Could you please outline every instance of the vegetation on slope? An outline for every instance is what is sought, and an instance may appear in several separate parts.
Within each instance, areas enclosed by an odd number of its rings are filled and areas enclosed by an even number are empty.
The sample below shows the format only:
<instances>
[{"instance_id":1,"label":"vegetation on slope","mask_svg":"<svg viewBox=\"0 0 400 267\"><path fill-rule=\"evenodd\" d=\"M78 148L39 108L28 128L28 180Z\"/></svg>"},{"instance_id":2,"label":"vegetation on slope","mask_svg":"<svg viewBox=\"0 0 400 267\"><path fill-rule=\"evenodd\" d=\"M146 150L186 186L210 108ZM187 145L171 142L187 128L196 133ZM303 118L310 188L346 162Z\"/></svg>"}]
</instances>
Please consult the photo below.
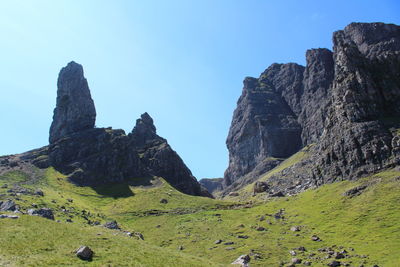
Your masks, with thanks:
<instances>
[{"instance_id":1,"label":"vegetation on slope","mask_svg":"<svg viewBox=\"0 0 400 267\"><path fill-rule=\"evenodd\" d=\"M0 255L12 265L35 265L40 259L46 266L55 262L68 265L86 264L105 265L161 266L175 266L214 266L205 259L218 264L228 264L242 254L251 254L251 266L277 266L289 263L293 257L289 251L304 245L306 252L296 251L296 257L309 262L314 266L325 266L334 259L323 249L327 247L337 251L345 249L349 256L339 261L356 266L363 265L396 266L398 259L400 231L398 206L400 202L400 171L390 170L356 181L345 181L323 186L314 190L309 190L296 196L272 199L261 203L235 203L185 195L175 190L161 179L148 179L145 185L133 185L135 180L128 184L95 188L74 186L53 169L48 169L41 179L24 187L41 188L44 192L44 197L21 195L17 203L25 210L34 202L40 206L52 208L59 223L44 219L25 215L16 220L0 219L1 242ZM89 226L87 220L103 222L116 219L124 230L142 232L145 241L129 238L120 231L109 230L99 226ZM83 244L93 247L97 256L89 263L82 262L70 252ZM0 185L17 181L21 182L29 176L14 171L0 177ZM367 186L360 195L344 196L344 192L361 185ZM91 214L85 220L82 215L82 209ZM317 235L322 241L311 241L311 235ZM300 231L294 232L289 229L293 226L299 226ZM167 204L160 203L160 199L167 199ZM0 196L7 189L0 189ZM74 223L65 223L70 218ZM61 206L70 212L63 212Z\"/></svg>"}]
</instances>

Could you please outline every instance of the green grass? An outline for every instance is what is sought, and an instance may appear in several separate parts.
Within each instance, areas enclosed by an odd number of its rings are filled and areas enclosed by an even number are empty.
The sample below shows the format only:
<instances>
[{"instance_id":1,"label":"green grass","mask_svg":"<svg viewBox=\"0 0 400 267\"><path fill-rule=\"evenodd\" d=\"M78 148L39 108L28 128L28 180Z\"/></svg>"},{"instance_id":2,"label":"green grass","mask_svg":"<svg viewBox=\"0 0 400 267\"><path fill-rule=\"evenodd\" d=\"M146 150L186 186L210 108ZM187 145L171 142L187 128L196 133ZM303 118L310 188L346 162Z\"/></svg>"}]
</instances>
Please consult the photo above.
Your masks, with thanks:
<instances>
[{"instance_id":1,"label":"green grass","mask_svg":"<svg viewBox=\"0 0 400 267\"><path fill-rule=\"evenodd\" d=\"M318 252L319 248L335 245L343 246L355 256L342 261L352 261L352 266L359 266L366 260L366 266L398 266L400 246L400 209L400 171L389 170L357 181L345 181L326 185L314 190L309 190L296 196L275 199L248 205L185 195L177 191L162 179L148 179L143 186L137 185L138 179L120 185L97 187L78 187L68 182L64 176L52 169L47 169L42 178L27 187L43 189L45 197L21 195L17 203L25 210L34 202L39 205L53 208L59 223L37 217L23 216L18 220L0 219L0 265L33 266L70 265L117 266L210 266L227 265L242 254L247 254L252 250L261 255L261 259L251 261L251 266L275 266L291 261L289 250L304 245L308 251L297 256L305 261L311 252L321 259L311 259L313 266L324 266L333 259L323 259L326 254ZM144 241L126 237L120 232L105 229L99 226L89 226L82 216L82 210L90 211L89 220L104 222L115 218L124 230L141 232L144 236ZM91 263L79 261L72 252L81 245L89 245L97 254ZM0 184L27 180L28 176L18 171L0 176ZM341 195L347 190L365 183L371 184L361 195L351 198ZM306 156L306 150L286 160L280 168L291 166ZM285 209L285 220L278 220L270 216L281 209ZM301 225L301 230L297 235L289 230L292 225ZM315 233L324 241L316 243L309 238ZM213 244L217 239L235 243L231 245ZM60 210L63 205L71 212L66 214ZM168 199L168 204L159 203L161 198ZM74 223L65 223L70 214ZM265 227L266 231L256 231L257 226ZM238 238L238 235L247 235L247 239ZM368 255L366 259L355 255ZM1 196L7 189L0 189ZM178 251L179 246L183 247L183 251ZM270 173L262 178L268 179ZM227 246L235 249L226 250ZM262 215L266 220L260 221ZM273 172L278 173L277 167Z\"/></svg>"},{"instance_id":2,"label":"green grass","mask_svg":"<svg viewBox=\"0 0 400 267\"><path fill-rule=\"evenodd\" d=\"M2 266L119 266L218 266L209 261L191 256L187 254L150 245L145 242L128 237L116 231L107 230L101 227L89 227L76 224L57 223L53 221L34 216L29 216L25 215L16 220L4 219L0 221L1 236L0 234L0 257ZM82 261L75 256L74 251L82 245L89 245L91 249L95 251L95 256L91 262Z\"/></svg>"}]
</instances>

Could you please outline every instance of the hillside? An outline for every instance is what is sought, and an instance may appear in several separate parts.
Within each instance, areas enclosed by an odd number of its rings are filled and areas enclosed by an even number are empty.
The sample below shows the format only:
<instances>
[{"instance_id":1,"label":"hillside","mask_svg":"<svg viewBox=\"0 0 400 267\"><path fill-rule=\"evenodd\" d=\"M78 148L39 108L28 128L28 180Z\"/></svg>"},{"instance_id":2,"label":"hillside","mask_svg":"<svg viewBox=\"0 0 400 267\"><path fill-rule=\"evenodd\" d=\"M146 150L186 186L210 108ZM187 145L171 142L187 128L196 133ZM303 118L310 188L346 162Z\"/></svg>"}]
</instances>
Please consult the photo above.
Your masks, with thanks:
<instances>
[{"instance_id":1,"label":"hillside","mask_svg":"<svg viewBox=\"0 0 400 267\"><path fill-rule=\"evenodd\" d=\"M396 266L400 234L400 227L397 223L400 218L397 208L400 199L399 170L389 170L354 182L346 181L320 187L292 197L262 199L256 198L246 203L223 201L185 195L177 191L160 178L148 179L147 185L132 185L136 181L142 183L143 179L133 179L130 184L94 187L78 187L68 182L65 176L50 168L43 171L35 168L36 176L17 170L2 173L0 180L0 201L12 198L24 213L36 203L37 208L46 207L53 209L55 221L39 217L20 214L18 219L0 219L2 231L0 253L4 265L9 266L41 263L42 266L66 263L98 266L108 263L112 266L142 266L159 266L160 262L165 266L223 266L233 261L241 254L251 254L251 266L276 266L292 261L289 251L304 245L306 252L297 252L296 258L311 262L313 266L322 266L332 261L332 256L325 259L327 252L317 251L330 246L335 251L346 250L348 254L341 262L351 262L351 266L357 266L365 262L369 267L376 263L380 266ZM92 262L82 262L71 253L81 245L87 245L96 252ZM140 232L145 240L127 236L123 231L106 229L100 225L115 219L122 230L133 232ZM365 184L369 186L359 195L349 197L342 194L350 189ZM28 193L15 193L19 187L35 190L42 189L44 196L32 195ZM323 241L317 242L311 240L311 235L316 235ZM299 232L291 232L291 226L299 226ZM160 203L163 198L168 203ZM156 250L158 257L152 256Z\"/></svg>"}]
</instances>

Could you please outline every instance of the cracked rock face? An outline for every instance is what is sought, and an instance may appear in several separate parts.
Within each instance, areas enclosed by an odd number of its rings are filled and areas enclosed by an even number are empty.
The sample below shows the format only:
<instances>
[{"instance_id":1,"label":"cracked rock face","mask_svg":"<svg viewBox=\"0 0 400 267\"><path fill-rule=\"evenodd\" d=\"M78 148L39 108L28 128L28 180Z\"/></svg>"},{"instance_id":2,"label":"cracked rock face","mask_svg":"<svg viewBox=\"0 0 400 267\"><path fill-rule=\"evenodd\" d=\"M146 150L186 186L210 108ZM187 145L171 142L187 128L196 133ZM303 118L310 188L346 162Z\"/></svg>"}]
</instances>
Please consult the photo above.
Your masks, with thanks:
<instances>
[{"instance_id":1,"label":"cracked rock face","mask_svg":"<svg viewBox=\"0 0 400 267\"><path fill-rule=\"evenodd\" d=\"M95 106L90 93L87 81L84 75L82 66L72 61L66 67L62 68L59 74L57 85L58 88L57 93L56 107L54 110L53 121L50 130L49 142L52 143L67 135L84 130L94 128L96 116Z\"/></svg>"},{"instance_id":2,"label":"cracked rock face","mask_svg":"<svg viewBox=\"0 0 400 267\"><path fill-rule=\"evenodd\" d=\"M334 52L327 49L311 49L306 52L307 66L303 67L292 63L286 64L272 64L258 79L246 78L242 95L239 99L227 140L230 159L228 168L225 173L224 185L227 192L248 183L261 174L258 170L268 171L273 165L263 168L271 158L286 158L306 145L315 144L308 159L271 178L270 183L280 186L270 189L286 192L293 188L298 191L307 187L359 176L399 164L400 116L400 27L392 24L374 23L352 23L344 29L333 34Z\"/></svg>"},{"instance_id":3,"label":"cracked rock face","mask_svg":"<svg viewBox=\"0 0 400 267\"><path fill-rule=\"evenodd\" d=\"M244 81L244 85L242 94L238 101L238 105L234 113L232 123L226 143L229 151L229 166L225 173L224 179L224 183L227 187L238 178L250 172L259 165L267 166L271 169L277 165L269 164L277 158L284 158L288 157L299 150L301 146L301 128L294 110L299 111L300 96L302 88L301 85L304 68L296 64L274 64L265 71L259 79L247 77ZM262 168L265 172L268 169Z\"/></svg>"}]
</instances>

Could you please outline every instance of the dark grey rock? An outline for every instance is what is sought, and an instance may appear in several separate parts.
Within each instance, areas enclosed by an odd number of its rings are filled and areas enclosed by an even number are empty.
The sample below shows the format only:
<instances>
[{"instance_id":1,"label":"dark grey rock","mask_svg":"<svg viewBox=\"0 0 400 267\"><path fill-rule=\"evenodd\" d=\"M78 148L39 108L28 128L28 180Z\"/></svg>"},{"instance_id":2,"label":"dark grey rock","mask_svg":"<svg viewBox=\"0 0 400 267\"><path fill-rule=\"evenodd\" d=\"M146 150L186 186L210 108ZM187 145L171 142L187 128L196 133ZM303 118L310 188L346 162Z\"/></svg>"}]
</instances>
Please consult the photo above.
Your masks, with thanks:
<instances>
[{"instance_id":1,"label":"dark grey rock","mask_svg":"<svg viewBox=\"0 0 400 267\"><path fill-rule=\"evenodd\" d=\"M43 208L39 209L29 209L27 212L29 215L38 216L52 220L54 220L54 216L53 211L49 208Z\"/></svg>"},{"instance_id":2,"label":"dark grey rock","mask_svg":"<svg viewBox=\"0 0 400 267\"><path fill-rule=\"evenodd\" d=\"M361 194L367 187L367 185L362 185L355 187L343 193L344 196L353 197Z\"/></svg>"},{"instance_id":3,"label":"dark grey rock","mask_svg":"<svg viewBox=\"0 0 400 267\"><path fill-rule=\"evenodd\" d=\"M40 196L44 196L44 192L42 190L38 189L33 193L36 195Z\"/></svg>"},{"instance_id":4,"label":"dark grey rock","mask_svg":"<svg viewBox=\"0 0 400 267\"><path fill-rule=\"evenodd\" d=\"M293 264L299 264L303 261L301 259L297 258L292 258L291 261Z\"/></svg>"},{"instance_id":5,"label":"dark grey rock","mask_svg":"<svg viewBox=\"0 0 400 267\"><path fill-rule=\"evenodd\" d=\"M12 200L7 200L3 202L1 202L0 207L0 211L15 211L17 207L14 201Z\"/></svg>"},{"instance_id":6,"label":"dark grey rock","mask_svg":"<svg viewBox=\"0 0 400 267\"><path fill-rule=\"evenodd\" d=\"M18 215L14 215L0 214L0 219L5 219L6 218L13 219L17 219L20 217Z\"/></svg>"},{"instance_id":7,"label":"dark grey rock","mask_svg":"<svg viewBox=\"0 0 400 267\"><path fill-rule=\"evenodd\" d=\"M160 203L165 204L169 203L168 202L168 200L163 198L163 199L160 200Z\"/></svg>"},{"instance_id":8,"label":"dark grey rock","mask_svg":"<svg viewBox=\"0 0 400 267\"><path fill-rule=\"evenodd\" d=\"M253 187L253 192L254 194L266 192L269 187L267 182L258 181L256 182L255 183Z\"/></svg>"},{"instance_id":9,"label":"dark grey rock","mask_svg":"<svg viewBox=\"0 0 400 267\"><path fill-rule=\"evenodd\" d=\"M249 263L251 259L249 255L243 255L239 256L233 263L232 261L232 264L239 265L243 267L248 267L249 265Z\"/></svg>"},{"instance_id":10,"label":"dark grey rock","mask_svg":"<svg viewBox=\"0 0 400 267\"><path fill-rule=\"evenodd\" d=\"M342 266L340 265L342 264L338 261L335 260L327 264L327 266L334 267Z\"/></svg>"},{"instance_id":11,"label":"dark grey rock","mask_svg":"<svg viewBox=\"0 0 400 267\"><path fill-rule=\"evenodd\" d=\"M82 66L72 61L60 71L57 84L57 100L56 107L54 110L53 121L50 130L49 142L52 143L68 135L85 130L94 128L96 116L95 106L90 93L87 81L84 75Z\"/></svg>"},{"instance_id":12,"label":"dark grey rock","mask_svg":"<svg viewBox=\"0 0 400 267\"><path fill-rule=\"evenodd\" d=\"M120 228L117 222L114 220L115 221L110 221L105 223L103 226L109 229L117 229L119 230Z\"/></svg>"},{"instance_id":13,"label":"dark grey rock","mask_svg":"<svg viewBox=\"0 0 400 267\"><path fill-rule=\"evenodd\" d=\"M94 253L88 246L81 246L76 252L76 256L83 260L90 261L92 260Z\"/></svg>"}]
</instances>

